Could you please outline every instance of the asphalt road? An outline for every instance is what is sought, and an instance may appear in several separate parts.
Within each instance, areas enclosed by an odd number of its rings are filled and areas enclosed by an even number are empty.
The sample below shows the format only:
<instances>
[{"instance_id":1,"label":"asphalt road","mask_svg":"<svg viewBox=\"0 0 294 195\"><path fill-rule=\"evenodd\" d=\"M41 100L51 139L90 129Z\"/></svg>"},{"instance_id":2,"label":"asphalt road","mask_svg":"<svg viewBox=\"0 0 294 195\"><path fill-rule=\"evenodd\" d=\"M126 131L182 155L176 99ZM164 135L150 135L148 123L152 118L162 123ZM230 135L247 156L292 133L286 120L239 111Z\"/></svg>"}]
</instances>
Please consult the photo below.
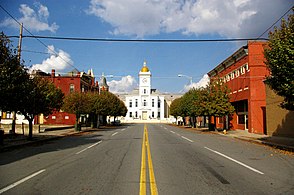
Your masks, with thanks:
<instances>
[{"instance_id":1,"label":"asphalt road","mask_svg":"<svg viewBox=\"0 0 294 195\"><path fill-rule=\"evenodd\" d=\"M0 194L110 194L177 194L294 194L294 157L276 152L270 148L215 134L194 132L163 124L134 124L120 127L116 129L101 130L77 136L67 137L40 145L28 147L0 154Z\"/></svg>"}]
</instances>

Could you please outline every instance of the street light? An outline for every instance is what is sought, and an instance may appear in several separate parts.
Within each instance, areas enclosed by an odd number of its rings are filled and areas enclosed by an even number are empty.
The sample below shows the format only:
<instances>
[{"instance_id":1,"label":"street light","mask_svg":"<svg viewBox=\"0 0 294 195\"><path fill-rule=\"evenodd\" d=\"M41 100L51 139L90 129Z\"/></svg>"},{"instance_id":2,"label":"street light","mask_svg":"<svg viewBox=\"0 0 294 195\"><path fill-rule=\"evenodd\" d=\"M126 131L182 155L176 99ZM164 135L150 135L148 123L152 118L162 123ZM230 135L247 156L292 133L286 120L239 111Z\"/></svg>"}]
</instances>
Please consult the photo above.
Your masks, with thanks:
<instances>
[{"instance_id":1,"label":"street light","mask_svg":"<svg viewBox=\"0 0 294 195\"><path fill-rule=\"evenodd\" d=\"M190 85L192 85L193 81L192 82L192 77L186 75L180 74L178 74L178 77L185 77L189 79L190 81Z\"/></svg>"}]
</instances>

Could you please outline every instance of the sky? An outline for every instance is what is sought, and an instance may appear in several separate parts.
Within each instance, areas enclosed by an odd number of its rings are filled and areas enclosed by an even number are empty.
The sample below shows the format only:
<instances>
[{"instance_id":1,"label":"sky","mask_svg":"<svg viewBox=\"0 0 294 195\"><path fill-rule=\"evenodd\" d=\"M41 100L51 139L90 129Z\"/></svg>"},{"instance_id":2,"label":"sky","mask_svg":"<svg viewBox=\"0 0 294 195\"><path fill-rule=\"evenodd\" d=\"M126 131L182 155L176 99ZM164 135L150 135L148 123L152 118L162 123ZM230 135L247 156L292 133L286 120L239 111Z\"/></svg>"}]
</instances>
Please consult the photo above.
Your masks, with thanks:
<instances>
[{"instance_id":1,"label":"sky","mask_svg":"<svg viewBox=\"0 0 294 195\"><path fill-rule=\"evenodd\" d=\"M14 19L23 24L25 28L22 35L30 35L85 38L120 39L128 40L181 39L213 39L246 38L268 37L268 32L263 33L294 5L294 0L145 0L30 0L1 0L0 5L12 15ZM138 87L138 74L145 60L152 75L152 87L163 93L182 93L193 87L205 86L209 80L207 73L219 64L246 43L245 41L227 42L114 42L79 41L23 38L21 58L30 69L39 69L45 72L51 72L51 69L55 69L57 73L63 74L75 69L86 72L92 68L96 78L99 82L102 74L114 77L106 77L112 93L117 93L129 92ZM6 36L19 36L19 24L0 7L0 29ZM11 38L14 47L18 46L18 38ZM186 75L179 78L179 74Z\"/></svg>"}]
</instances>

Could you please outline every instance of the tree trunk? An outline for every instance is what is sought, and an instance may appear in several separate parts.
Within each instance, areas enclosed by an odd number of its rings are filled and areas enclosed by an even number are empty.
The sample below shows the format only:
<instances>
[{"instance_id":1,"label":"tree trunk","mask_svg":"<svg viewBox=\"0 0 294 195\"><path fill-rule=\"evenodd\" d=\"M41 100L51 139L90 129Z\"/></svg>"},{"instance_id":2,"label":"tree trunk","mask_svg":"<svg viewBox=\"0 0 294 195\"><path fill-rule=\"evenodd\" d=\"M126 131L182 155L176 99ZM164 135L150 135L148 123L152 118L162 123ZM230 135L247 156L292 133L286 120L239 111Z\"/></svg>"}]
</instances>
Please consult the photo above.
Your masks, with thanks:
<instances>
[{"instance_id":1,"label":"tree trunk","mask_svg":"<svg viewBox=\"0 0 294 195\"><path fill-rule=\"evenodd\" d=\"M79 119L80 115L78 114L76 114L75 130L77 131L80 131L81 130L79 122Z\"/></svg>"},{"instance_id":2,"label":"tree trunk","mask_svg":"<svg viewBox=\"0 0 294 195\"><path fill-rule=\"evenodd\" d=\"M96 127L99 128L100 126L100 115L97 115L97 122Z\"/></svg>"},{"instance_id":3,"label":"tree trunk","mask_svg":"<svg viewBox=\"0 0 294 195\"><path fill-rule=\"evenodd\" d=\"M12 127L10 132L8 133L15 134L16 124L16 113L14 110L12 113Z\"/></svg>"},{"instance_id":4,"label":"tree trunk","mask_svg":"<svg viewBox=\"0 0 294 195\"><path fill-rule=\"evenodd\" d=\"M216 131L217 130L216 125L216 116L214 116L214 130Z\"/></svg>"},{"instance_id":5,"label":"tree trunk","mask_svg":"<svg viewBox=\"0 0 294 195\"><path fill-rule=\"evenodd\" d=\"M33 136L33 118L35 117L30 118L28 119L29 123L29 131L28 140L32 140Z\"/></svg>"}]
</instances>

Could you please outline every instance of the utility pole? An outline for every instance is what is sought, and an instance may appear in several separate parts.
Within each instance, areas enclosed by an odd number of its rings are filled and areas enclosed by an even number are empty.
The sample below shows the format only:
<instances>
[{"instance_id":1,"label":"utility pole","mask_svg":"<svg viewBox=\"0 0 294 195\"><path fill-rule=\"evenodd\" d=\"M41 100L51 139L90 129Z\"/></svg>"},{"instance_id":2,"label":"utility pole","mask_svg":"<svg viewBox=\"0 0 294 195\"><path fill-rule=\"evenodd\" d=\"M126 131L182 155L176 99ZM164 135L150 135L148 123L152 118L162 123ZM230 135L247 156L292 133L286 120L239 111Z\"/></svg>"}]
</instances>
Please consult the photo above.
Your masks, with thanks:
<instances>
[{"instance_id":1,"label":"utility pole","mask_svg":"<svg viewBox=\"0 0 294 195\"><path fill-rule=\"evenodd\" d=\"M22 40L23 24L24 23L21 23L20 28L20 32L18 46L18 51L17 56L18 62L20 65L21 56L21 52ZM10 133L15 134L16 124L16 111L12 111L12 128Z\"/></svg>"}]
</instances>

